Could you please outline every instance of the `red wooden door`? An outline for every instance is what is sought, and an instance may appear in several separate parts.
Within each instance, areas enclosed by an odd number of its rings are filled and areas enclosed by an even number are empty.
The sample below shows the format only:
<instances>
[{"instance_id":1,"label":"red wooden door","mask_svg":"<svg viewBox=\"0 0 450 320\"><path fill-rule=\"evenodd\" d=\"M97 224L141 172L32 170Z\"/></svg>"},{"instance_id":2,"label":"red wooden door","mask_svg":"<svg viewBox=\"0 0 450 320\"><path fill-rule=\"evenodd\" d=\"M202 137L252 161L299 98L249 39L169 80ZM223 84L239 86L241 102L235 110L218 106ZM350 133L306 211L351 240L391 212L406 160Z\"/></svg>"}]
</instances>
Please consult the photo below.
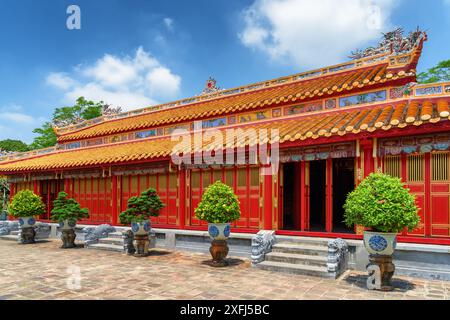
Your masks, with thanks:
<instances>
[{"instance_id":1,"label":"red wooden door","mask_svg":"<svg viewBox=\"0 0 450 320\"><path fill-rule=\"evenodd\" d=\"M431 227L431 235L438 237L450 237L450 188L449 165L450 164L448 152L438 152L431 154L431 193L430 197Z\"/></svg>"},{"instance_id":2,"label":"red wooden door","mask_svg":"<svg viewBox=\"0 0 450 320\"><path fill-rule=\"evenodd\" d=\"M419 214L421 221L419 227L411 232L407 232L407 235L418 236L425 236L425 227L427 218L426 214L428 210L426 203L426 175L425 154L418 154L416 155L410 155L406 156L406 186L410 189L411 193L415 195L416 199L416 203L419 208Z\"/></svg>"}]
</instances>

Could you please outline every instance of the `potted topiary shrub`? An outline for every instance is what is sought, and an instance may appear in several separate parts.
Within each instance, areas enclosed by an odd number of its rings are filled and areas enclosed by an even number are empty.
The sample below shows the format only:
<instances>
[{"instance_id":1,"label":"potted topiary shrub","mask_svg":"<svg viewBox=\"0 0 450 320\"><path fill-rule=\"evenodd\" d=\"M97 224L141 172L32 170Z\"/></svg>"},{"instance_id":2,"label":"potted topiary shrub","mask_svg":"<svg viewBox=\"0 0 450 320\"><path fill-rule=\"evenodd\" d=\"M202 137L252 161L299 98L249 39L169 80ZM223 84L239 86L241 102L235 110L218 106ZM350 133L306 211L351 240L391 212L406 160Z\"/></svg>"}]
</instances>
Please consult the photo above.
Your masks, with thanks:
<instances>
[{"instance_id":1,"label":"potted topiary shrub","mask_svg":"<svg viewBox=\"0 0 450 320\"><path fill-rule=\"evenodd\" d=\"M76 235L74 230L77 222L78 221L84 218L89 218L88 208L81 208L79 203L75 199L69 198L67 192L61 191L63 192L59 192L58 197L54 200L51 218L54 221L58 222L62 232L61 239L63 243L62 248L76 248L75 241Z\"/></svg>"},{"instance_id":2,"label":"potted topiary shrub","mask_svg":"<svg viewBox=\"0 0 450 320\"><path fill-rule=\"evenodd\" d=\"M399 178L395 178L385 174L379 173L372 173L352 192L348 196L344 206L345 212L344 216L346 224L350 227L354 225L360 225L368 229L364 231L364 244L370 255L371 263L379 266L381 270L384 290L391 290L390 279L394 273L395 267L392 263L392 256L396 247L396 242L397 234L401 232L406 228L411 231L418 226L420 219L414 197L404 185Z\"/></svg>"},{"instance_id":3,"label":"potted topiary shrub","mask_svg":"<svg viewBox=\"0 0 450 320\"><path fill-rule=\"evenodd\" d=\"M34 226L36 222L35 216L38 216L44 214L46 208L41 198L29 190L22 190L17 193L13 198L9 207L9 212L14 218L19 218L20 234L20 242L24 244L28 244L35 243L35 237L36 233L34 229Z\"/></svg>"},{"instance_id":4,"label":"potted topiary shrub","mask_svg":"<svg viewBox=\"0 0 450 320\"><path fill-rule=\"evenodd\" d=\"M137 197L132 197L128 200L127 209L119 215L120 224L131 224L131 229L134 236L134 244L136 251L136 256L144 256L148 255L149 242L149 238L148 234L151 229L151 224L150 217L154 216L154 217L158 216L161 209L165 207L165 205L161 200L155 189L150 188Z\"/></svg>"},{"instance_id":5,"label":"potted topiary shrub","mask_svg":"<svg viewBox=\"0 0 450 320\"><path fill-rule=\"evenodd\" d=\"M206 189L198 206L195 210L195 217L208 222L208 230L209 234L213 240L211 244L210 251L213 258L213 266L225 266L228 252L227 240L230 234L230 223L240 218L240 204L238 199L231 187L219 181L217 181Z\"/></svg>"}]
</instances>

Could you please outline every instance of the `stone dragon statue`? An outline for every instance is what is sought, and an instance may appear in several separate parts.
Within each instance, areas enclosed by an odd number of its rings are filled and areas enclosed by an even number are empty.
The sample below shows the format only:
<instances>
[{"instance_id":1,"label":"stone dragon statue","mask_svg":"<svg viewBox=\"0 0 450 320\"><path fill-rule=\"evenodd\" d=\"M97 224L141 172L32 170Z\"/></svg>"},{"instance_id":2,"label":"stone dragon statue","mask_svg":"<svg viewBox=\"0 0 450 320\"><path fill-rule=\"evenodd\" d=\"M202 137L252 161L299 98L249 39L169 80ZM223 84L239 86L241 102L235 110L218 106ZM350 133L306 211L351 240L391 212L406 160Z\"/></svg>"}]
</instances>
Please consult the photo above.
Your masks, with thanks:
<instances>
[{"instance_id":1,"label":"stone dragon statue","mask_svg":"<svg viewBox=\"0 0 450 320\"><path fill-rule=\"evenodd\" d=\"M276 240L274 231L269 231L261 230L252 238L251 247L251 253L252 265L254 265L264 261L265 255L271 251L272 247Z\"/></svg>"},{"instance_id":2,"label":"stone dragon statue","mask_svg":"<svg viewBox=\"0 0 450 320\"><path fill-rule=\"evenodd\" d=\"M327 268L328 272L338 273L339 274L347 269L348 263L348 246L346 242L342 239L338 238L339 239L333 239L328 242Z\"/></svg>"}]
</instances>

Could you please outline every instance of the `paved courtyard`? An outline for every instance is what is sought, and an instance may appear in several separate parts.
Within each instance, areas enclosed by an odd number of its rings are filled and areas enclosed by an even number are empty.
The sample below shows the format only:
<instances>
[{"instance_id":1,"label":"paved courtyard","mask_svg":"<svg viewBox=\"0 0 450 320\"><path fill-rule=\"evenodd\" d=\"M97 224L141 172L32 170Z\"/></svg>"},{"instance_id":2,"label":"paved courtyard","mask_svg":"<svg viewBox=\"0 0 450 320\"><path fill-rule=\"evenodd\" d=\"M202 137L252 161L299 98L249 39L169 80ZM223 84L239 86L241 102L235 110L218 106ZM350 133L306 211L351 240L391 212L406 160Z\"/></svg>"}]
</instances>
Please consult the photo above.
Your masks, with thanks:
<instances>
[{"instance_id":1,"label":"paved courtyard","mask_svg":"<svg viewBox=\"0 0 450 320\"><path fill-rule=\"evenodd\" d=\"M275 299L280 300L309 299L450 299L450 282L434 281L401 277L396 277L394 283L397 288L395 292L385 293L365 290L366 274L350 271L336 281L304 276L270 272L251 268L249 260L233 259L231 267L218 269L207 266L210 255L178 251L154 250L151 256L144 258L137 258L119 253L99 251L81 248L65 250L59 248L60 240L54 240L33 245L20 245L14 242L0 240L0 299L199 299L219 299L223 300L236 299ZM76 277L78 270L81 277Z\"/></svg>"}]
</instances>

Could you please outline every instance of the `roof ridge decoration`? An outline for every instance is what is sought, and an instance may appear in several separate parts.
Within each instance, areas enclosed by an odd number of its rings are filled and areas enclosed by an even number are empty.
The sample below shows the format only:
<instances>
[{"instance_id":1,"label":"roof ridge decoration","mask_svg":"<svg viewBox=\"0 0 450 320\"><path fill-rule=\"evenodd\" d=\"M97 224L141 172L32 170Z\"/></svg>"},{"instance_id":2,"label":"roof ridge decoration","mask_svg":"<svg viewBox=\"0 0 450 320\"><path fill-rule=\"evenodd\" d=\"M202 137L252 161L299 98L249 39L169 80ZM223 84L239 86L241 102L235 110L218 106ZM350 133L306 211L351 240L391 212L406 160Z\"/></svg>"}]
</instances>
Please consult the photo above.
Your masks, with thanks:
<instances>
[{"instance_id":1,"label":"roof ridge decoration","mask_svg":"<svg viewBox=\"0 0 450 320\"><path fill-rule=\"evenodd\" d=\"M427 40L427 36L425 32L419 31L411 32L405 41L399 42L399 34L403 35L403 30L399 27L400 31L391 32L384 35L384 39L380 44L378 48L369 48L364 51L359 51L363 57L357 58L355 51L352 57L354 60L335 65L269 80L264 81L230 89L223 89L208 93L203 93L199 95L180 100L112 115L106 115L76 124L64 127L54 128L57 135L63 135L78 131L97 124L109 121L171 109L216 99L269 88L291 83L318 78L350 71L384 63L388 64L388 68L396 68L410 64L413 60L415 55L410 53L414 51L420 55L422 43Z\"/></svg>"},{"instance_id":2,"label":"roof ridge decoration","mask_svg":"<svg viewBox=\"0 0 450 320\"><path fill-rule=\"evenodd\" d=\"M417 27L416 31L412 31L405 38L403 28L398 28L394 30L383 34L383 40L379 43L378 47L369 47L364 50L357 49L350 54L349 58L354 60L373 56L381 54L397 55L412 51L416 47L419 45L422 40L426 39L427 35L426 32L422 31Z\"/></svg>"},{"instance_id":3,"label":"roof ridge decoration","mask_svg":"<svg viewBox=\"0 0 450 320\"><path fill-rule=\"evenodd\" d=\"M201 94L203 95L208 94L215 93L223 89L217 86L217 82L214 78L210 77L208 77L210 78L206 81L205 86Z\"/></svg>"}]
</instances>

